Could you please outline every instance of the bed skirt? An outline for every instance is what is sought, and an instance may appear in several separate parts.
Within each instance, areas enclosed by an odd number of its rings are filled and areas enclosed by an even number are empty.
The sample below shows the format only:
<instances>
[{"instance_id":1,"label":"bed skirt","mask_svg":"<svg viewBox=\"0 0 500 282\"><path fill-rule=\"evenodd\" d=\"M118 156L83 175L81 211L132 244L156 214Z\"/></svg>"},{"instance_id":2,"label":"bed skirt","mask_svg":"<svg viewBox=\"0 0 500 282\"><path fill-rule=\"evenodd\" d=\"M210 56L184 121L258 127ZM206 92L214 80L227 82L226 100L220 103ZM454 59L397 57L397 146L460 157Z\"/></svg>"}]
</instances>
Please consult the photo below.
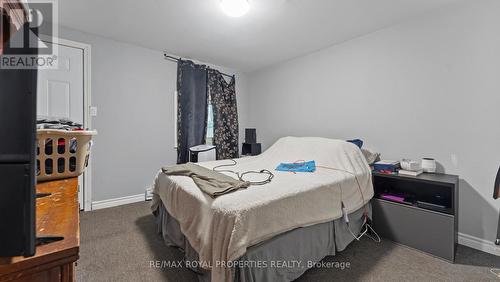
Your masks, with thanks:
<instances>
[{"instance_id":1,"label":"bed skirt","mask_svg":"<svg viewBox=\"0 0 500 282\"><path fill-rule=\"evenodd\" d=\"M284 233L248 248L246 253L236 262L232 262L232 274L234 282L281 281L291 281L300 277L303 273L325 257L330 256L345 249L354 239L342 218L333 221L295 229ZM191 246L181 231L178 221L169 214L162 202L154 213L156 219L157 231L163 238L166 245L179 248L184 252L185 266L198 274L199 281L210 281L210 271L201 268L197 252ZM349 215L351 229L356 235L361 231L363 207ZM371 206L369 202L366 206L371 218Z\"/></svg>"}]
</instances>

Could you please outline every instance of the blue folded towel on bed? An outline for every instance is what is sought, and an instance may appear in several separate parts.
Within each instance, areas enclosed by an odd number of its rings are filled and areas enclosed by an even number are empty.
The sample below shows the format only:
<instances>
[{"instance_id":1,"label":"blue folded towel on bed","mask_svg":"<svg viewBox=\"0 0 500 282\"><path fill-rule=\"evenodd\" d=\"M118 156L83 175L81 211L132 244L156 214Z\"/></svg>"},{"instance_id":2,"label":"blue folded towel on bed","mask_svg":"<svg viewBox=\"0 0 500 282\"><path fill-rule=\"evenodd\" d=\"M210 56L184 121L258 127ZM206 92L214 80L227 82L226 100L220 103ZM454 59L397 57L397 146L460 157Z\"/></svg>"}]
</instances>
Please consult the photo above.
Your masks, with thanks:
<instances>
[{"instance_id":1,"label":"blue folded towel on bed","mask_svg":"<svg viewBox=\"0 0 500 282\"><path fill-rule=\"evenodd\" d=\"M288 163L280 163L276 169L277 171L296 172L314 172L316 169L315 161L310 161L306 162Z\"/></svg>"}]
</instances>

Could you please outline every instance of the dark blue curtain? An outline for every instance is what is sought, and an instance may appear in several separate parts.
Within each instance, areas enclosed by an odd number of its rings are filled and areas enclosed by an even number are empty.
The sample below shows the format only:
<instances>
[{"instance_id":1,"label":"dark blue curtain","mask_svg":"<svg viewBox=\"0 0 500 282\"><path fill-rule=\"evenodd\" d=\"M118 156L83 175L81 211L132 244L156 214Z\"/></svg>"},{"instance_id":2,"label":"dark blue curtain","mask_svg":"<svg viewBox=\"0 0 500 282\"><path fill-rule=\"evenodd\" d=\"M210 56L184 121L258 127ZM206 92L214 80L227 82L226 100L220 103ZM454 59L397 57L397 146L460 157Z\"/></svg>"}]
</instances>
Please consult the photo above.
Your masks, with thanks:
<instances>
[{"instance_id":1,"label":"dark blue curtain","mask_svg":"<svg viewBox=\"0 0 500 282\"><path fill-rule=\"evenodd\" d=\"M199 65L195 64L191 61L179 60L178 63L177 84L178 96L178 129L177 136L178 144L177 151L178 155L177 160L178 164L189 162L189 148L196 145L205 144L206 131L207 125L207 106L208 101L207 80L207 67L204 65Z\"/></svg>"}]
</instances>

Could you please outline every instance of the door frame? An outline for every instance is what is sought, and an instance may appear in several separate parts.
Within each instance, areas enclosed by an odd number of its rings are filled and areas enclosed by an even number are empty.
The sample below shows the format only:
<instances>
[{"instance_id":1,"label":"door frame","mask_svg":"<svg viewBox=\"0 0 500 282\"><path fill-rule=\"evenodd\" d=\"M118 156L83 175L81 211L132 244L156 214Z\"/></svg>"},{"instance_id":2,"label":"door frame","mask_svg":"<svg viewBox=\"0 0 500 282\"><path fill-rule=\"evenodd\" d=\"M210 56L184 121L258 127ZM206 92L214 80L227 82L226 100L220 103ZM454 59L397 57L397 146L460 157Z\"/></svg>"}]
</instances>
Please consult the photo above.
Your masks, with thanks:
<instances>
[{"instance_id":1,"label":"door frame","mask_svg":"<svg viewBox=\"0 0 500 282\"><path fill-rule=\"evenodd\" d=\"M42 40L54 44L61 45L73 48L81 49L83 52L83 80L84 89L83 93L84 97L84 111L83 124L84 128L92 129L92 119L90 115L91 99L91 45L89 44L66 39L56 37L52 37L53 40ZM84 183L80 186L83 191L83 211L92 211L92 163L92 157L90 157L88 161L88 165L83 175Z\"/></svg>"}]
</instances>

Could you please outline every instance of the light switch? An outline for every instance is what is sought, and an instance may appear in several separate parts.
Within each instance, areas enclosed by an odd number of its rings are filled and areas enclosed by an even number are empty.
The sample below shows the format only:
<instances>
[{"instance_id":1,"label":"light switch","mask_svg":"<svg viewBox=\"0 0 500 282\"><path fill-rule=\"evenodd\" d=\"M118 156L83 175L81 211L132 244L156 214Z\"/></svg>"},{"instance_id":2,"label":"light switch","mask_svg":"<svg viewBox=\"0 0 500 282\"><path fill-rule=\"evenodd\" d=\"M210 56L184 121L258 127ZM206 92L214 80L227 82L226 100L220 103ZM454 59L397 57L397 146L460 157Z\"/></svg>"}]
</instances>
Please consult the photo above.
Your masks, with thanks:
<instances>
[{"instance_id":1,"label":"light switch","mask_svg":"<svg viewBox=\"0 0 500 282\"><path fill-rule=\"evenodd\" d=\"M92 106L90 107L90 111L89 115L94 117L97 116L97 108L96 106Z\"/></svg>"}]
</instances>

